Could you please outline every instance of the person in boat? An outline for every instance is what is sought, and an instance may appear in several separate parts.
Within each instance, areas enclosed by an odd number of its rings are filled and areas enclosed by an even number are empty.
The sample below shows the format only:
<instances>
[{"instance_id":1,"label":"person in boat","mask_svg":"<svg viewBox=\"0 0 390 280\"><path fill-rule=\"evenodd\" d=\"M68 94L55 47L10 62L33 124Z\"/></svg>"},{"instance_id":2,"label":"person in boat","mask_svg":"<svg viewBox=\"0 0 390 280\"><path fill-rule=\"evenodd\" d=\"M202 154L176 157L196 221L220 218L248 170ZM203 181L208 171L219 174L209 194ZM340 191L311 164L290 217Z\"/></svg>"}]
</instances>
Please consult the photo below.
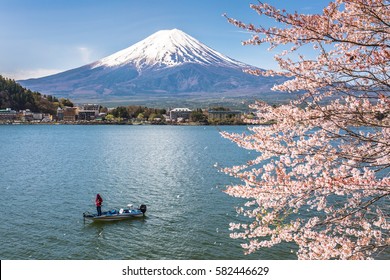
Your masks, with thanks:
<instances>
[{"instance_id":1,"label":"person in boat","mask_svg":"<svg viewBox=\"0 0 390 280\"><path fill-rule=\"evenodd\" d=\"M102 212L101 213L101 208L103 201L102 196L101 198L100 194L97 194L95 202L97 208L97 212L98 216L101 216Z\"/></svg>"}]
</instances>

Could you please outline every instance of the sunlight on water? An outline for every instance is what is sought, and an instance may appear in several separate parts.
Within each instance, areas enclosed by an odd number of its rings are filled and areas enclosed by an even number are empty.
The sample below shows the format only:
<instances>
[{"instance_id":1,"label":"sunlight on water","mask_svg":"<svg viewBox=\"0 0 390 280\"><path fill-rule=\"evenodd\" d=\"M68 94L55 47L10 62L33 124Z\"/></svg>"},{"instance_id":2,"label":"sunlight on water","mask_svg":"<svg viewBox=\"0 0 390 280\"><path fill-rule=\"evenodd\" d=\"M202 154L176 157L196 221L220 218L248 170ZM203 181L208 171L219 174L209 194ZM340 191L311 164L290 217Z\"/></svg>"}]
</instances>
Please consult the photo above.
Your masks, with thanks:
<instances>
[{"instance_id":1,"label":"sunlight on water","mask_svg":"<svg viewBox=\"0 0 390 280\"><path fill-rule=\"evenodd\" d=\"M229 238L229 222L237 219L234 207L240 202L222 193L224 185L231 183L232 178L218 172L214 166L217 161L223 167L244 162L253 156L220 137L216 127L154 126L0 126L1 171L0 184L2 210L10 214L1 216L0 231L0 259L281 259L295 258L286 245L245 257L238 241ZM120 208L130 203L137 207L142 203L149 207L145 218L128 221L101 223L84 222L82 216L85 211L95 212L94 199L97 192L104 198L103 209ZM243 131L246 127L224 127L230 131Z\"/></svg>"}]
</instances>

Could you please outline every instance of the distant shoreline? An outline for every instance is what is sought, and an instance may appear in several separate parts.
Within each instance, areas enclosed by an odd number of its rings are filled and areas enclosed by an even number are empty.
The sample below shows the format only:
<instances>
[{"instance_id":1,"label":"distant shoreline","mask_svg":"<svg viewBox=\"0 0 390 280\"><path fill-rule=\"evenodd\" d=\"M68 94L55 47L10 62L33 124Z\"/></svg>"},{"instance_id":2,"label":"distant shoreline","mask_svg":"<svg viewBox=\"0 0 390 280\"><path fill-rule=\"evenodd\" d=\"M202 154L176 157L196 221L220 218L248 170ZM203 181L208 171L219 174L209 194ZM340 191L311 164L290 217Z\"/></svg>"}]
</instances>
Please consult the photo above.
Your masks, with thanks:
<instances>
[{"instance_id":1,"label":"distant shoreline","mask_svg":"<svg viewBox=\"0 0 390 280\"><path fill-rule=\"evenodd\" d=\"M77 121L73 122L0 122L0 126L4 125L61 125L87 125L85 126L92 125L132 125L136 126L140 125L147 126L203 126L241 126L250 125L247 123L213 123L209 124L201 123L142 123L120 122L80 122Z\"/></svg>"}]
</instances>

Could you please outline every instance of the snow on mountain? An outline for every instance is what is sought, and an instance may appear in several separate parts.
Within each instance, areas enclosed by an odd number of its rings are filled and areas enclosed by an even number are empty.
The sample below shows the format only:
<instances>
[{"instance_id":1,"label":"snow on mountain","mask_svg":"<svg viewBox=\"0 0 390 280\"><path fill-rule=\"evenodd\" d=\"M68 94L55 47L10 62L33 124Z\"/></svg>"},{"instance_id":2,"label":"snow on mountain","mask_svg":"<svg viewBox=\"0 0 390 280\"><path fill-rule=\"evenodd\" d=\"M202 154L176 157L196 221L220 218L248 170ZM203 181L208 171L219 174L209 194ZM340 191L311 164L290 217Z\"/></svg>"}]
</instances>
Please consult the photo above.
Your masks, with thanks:
<instances>
[{"instance_id":1,"label":"snow on mountain","mask_svg":"<svg viewBox=\"0 0 390 280\"><path fill-rule=\"evenodd\" d=\"M234 60L212 49L180 30L176 29L171 30L162 30L155 33L143 40L127 48L102 59L94 63L92 68L103 66L110 67L115 67L128 64L132 64L140 71L145 68L156 67L160 68L169 67L173 67L187 63L195 63L203 65L222 65L241 68L249 66Z\"/></svg>"},{"instance_id":2,"label":"snow on mountain","mask_svg":"<svg viewBox=\"0 0 390 280\"><path fill-rule=\"evenodd\" d=\"M54 95L60 97L68 97L75 101L82 100L98 100L109 101L113 99L132 101L135 97L139 100L161 97L166 98L175 98L179 95L191 94L193 96L197 94L212 98L218 94L236 96L244 92L251 95L268 92L279 78L258 77L244 73L243 69L254 67L230 58L216 51L178 29L158 31L145 39L129 47L95 62L57 74L41 78L19 81L23 86L42 93Z\"/></svg>"}]
</instances>

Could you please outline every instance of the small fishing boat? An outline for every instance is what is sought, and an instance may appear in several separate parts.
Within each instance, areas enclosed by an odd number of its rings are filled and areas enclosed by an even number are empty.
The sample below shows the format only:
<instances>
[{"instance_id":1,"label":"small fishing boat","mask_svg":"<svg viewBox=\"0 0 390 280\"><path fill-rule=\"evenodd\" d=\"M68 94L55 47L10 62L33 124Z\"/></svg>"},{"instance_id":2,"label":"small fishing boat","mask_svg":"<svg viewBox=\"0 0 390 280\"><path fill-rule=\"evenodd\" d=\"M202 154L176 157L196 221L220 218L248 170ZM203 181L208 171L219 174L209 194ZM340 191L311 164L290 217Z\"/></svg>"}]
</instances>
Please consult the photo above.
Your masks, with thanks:
<instances>
[{"instance_id":1,"label":"small fishing boat","mask_svg":"<svg viewBox=\"0 0 390 280\"><path fill-rule=\"evenodd\" d=\"M114 209L104 212L102 212L102 215L98 216L97 214L93 214L89 212L84 212L83 215L84 219L89 219L93 221L114 221L130 219L144 216L147 209L146 205L142 204L139 208L134 208L133 205L129 204L126 208L122 208L119 210Z\"/></svg>"}]
</instances>

